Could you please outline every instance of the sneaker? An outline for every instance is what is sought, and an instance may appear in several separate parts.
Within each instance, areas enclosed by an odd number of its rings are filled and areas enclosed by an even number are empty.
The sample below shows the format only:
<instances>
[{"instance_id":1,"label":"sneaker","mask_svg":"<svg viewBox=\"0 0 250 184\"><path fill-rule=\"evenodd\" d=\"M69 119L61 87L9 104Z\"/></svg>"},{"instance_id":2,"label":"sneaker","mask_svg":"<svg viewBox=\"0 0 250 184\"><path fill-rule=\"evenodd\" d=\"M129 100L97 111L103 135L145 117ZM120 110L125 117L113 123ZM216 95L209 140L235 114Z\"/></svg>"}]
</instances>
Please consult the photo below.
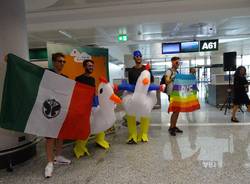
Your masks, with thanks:
<instances>
[{"instance_id":1,"label":"sneaker","mask_svg":"<svg viewBox=\"0 0 250 184\"><path fill-rule=\"evenodd\" d=\"M169 128L169 130L168 130L171 136L176 136L176 133L174 128Z\"/></svg>"},{"instance_id":2,"label":"sneaker","mask_svg":"<svg viewBox=\"0 0 250 184\"><path fill-rule=\"evenodd\" d=\"M182 133L184 132L177 127L176 127L174 128L176 133Z\"/></svg>"},{"instance_id":3,"label":"sneaker","mask_svg":"<svg viewBox=\"0 0 250 184\"><path fill-rule=\"evenodd\" d=\"M234 122L238 122L240 121L236 118L233 118L232 116L231 121Z\"/></svg>"},{"instance_id":4,"label":"sneaker","mask_svg":"<svg viewBox=\"0 0 250 184\"><path fill-rule=\"evenodd\" d=\"M50 178L52 176L53 170L53 163L52 162L48 162L48 163L45 168L45 178Z\"/></svg>"},{"instance_id":5,"label":"sneaker","mask_svg":"<svg viewBox=\"0 0 250 184\"><path fill-rule=\"evenodd\" d=\"M72 162L70 160L60 155L58 157L57 155L54 159L54 164L69 164Z\"/></svg>"},{"instance_id":6,"label":"sneaker","mask_svg":"<svg viewBox=\"0 0 250 184\"><path fill-rule=\"evenodd\" d=\"M133 140L135 139L131 139L126 143L129 144L138 144Z\"/></svg>"}]
</instances>

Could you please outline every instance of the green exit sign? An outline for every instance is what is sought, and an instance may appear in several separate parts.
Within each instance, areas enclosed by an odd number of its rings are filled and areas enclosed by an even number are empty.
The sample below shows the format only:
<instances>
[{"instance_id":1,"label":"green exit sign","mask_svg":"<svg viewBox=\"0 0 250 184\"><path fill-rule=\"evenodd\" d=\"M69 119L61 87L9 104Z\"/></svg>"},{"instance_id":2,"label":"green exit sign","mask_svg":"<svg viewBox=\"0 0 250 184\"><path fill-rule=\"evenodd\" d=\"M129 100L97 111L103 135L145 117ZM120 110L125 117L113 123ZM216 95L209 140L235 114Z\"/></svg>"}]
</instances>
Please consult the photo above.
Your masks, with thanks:
<instances>
[{"instance_id":1,"label":"green exit sign","mask_svg":"<svg viewBox=\"0 0 250 184\"><path fill-rule=\"evenodd\" d=\"M218 39L214 39L216 40L204 40L200 41L200 49L201 53L203 50L204 52L207 51L217 51L219 48L219 43Z\"/></svg>"},{"instance_id":2,"label":"green exit sign","mask_svg":"<svg viewBox=\"0 0 250 184\"><path fill-rule=\"evenodd\" d=\"M118 35L118 41L120 42L124 42L128 40L128 36L126 35Z\"/></svg>"}]
</instances>

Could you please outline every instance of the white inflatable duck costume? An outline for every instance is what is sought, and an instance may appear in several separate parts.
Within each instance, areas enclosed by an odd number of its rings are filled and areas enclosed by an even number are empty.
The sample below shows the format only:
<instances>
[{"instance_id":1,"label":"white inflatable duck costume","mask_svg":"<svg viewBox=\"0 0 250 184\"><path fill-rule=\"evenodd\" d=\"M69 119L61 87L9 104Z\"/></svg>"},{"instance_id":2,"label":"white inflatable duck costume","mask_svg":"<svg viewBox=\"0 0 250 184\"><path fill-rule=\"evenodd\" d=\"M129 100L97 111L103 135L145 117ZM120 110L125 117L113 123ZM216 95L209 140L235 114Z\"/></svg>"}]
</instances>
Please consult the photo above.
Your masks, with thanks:
<instances>
[{"instance_id":1,"label":"white inflatable duck costume","mask_svg":"<svg viewBox=\"0 0 250 184\"><path fill-rule=\"evenodd\" d=\"M100 79L101 83L99 84L98 91L98 96L99 104L97 107L93 107L92 110L90 119L91 133L96 135L96 139L95 140L97 144L106 149L110 148L109 147L109 143L105 140L105 135L104 131L112 127L114 124L116 120L115 114L114 110L117 103L118 104L122 102L122 101L119 97L114 94L114 92L113 88L111 84L107 82L107 80L103 78ZM89 155L88 149L87 149L86 145L88 141L88 139L86 140L77 140L74 148L74 152L77 158L79 158L85 154Z\"/></svg>"},{"instance_id":2,"label":"white inflatable duck costume","mask_svg":"<svg viewBox=\"0 0 250 184\"><path fill-rule=\"evenodd\" d=\"M144 70L140 75L138 79L137 80L135 88L134 93L126 93L125 91L125 95L123 99L123 103L125 110L127 114L127 120L129 135L129 139L128 137L127 143L137 143L137 141L141 141L146 142L148 141L148 132L150 120L149 121L150 115L150 114L153 108L157 101L156 98L156 91L149 91L148 93L148 89L150 84L150 73L148 70ZM137 135L136 120L140 121L141 123L141 130L137 138Z\"/></svg>"}]
</instances>

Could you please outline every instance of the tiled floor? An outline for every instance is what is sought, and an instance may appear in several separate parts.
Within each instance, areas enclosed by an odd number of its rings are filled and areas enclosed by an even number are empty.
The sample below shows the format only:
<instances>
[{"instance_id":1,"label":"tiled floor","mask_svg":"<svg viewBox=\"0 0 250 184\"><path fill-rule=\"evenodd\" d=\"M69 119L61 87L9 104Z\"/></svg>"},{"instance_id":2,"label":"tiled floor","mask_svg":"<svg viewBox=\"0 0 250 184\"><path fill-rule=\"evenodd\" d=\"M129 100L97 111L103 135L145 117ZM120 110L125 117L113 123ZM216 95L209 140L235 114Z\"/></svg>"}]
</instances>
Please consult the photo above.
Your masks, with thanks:
<instances>
[{"instance_id":1,"label":"tiled floor","mask_svg":"<svg viewBox=\"0 0 250 184\"><path fill-rule=\"evenodd\" d=\"M177 184L188 183L192 184L211 183L230 183L237 184L250 183L250 148L249 144L250 140L250 113L238 113L238 117L242 122L238 124L232 124L230 121L230 114L225 115L217 109L206 104L202 104L201 110L191 114L181 113L178 124L184 131L184 133L175 137L170 137L168 133L169 114L166 111L167 104L163 103L162 110L154 110L152 114L152 125L150 129L150 142L136 145L128 145L124 143L127 137L127 128L119 124L115 134L112 134L107 137L111 144L110 150L106 151L96 147L93 143L89 143L89 149L91 156L82 158L78 160L73 157L72 150L72 145L68 146L64 149L64 155L72 159L73 163L69 166L56 166L53 177L49 179L44 179L43 173L46 162L43 142L39 143L37 156L26 162L20 165L16 166L13 173L8 173L4 170L0 170L0 184L5 183L17 183L21 184L32 183L65 183L100 184L104 183L111 184L131 184L138 183L163 184L170 183ZM166 102L164 96L162 102Z\"/></svg>"}]
</instances>

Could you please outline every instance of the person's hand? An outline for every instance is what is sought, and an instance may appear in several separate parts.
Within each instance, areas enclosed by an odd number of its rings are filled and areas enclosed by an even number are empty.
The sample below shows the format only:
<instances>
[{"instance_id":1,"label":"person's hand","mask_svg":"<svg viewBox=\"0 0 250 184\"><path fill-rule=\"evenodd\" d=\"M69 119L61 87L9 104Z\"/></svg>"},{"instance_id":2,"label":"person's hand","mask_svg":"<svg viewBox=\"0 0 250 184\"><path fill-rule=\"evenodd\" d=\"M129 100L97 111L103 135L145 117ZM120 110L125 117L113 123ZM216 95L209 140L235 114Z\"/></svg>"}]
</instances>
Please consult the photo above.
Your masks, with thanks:
<instances>
[{"instance_id":1,"label":"person's hand","mask_svg":"<svg viewBox=\"0 0 250 184\"><path fill-rule=\"evenodd\" d=\"M163 92L165 91L166 86L167 85L163 84L161 85L160 86L160 91Z\"/></svg>"}]
</instances>

